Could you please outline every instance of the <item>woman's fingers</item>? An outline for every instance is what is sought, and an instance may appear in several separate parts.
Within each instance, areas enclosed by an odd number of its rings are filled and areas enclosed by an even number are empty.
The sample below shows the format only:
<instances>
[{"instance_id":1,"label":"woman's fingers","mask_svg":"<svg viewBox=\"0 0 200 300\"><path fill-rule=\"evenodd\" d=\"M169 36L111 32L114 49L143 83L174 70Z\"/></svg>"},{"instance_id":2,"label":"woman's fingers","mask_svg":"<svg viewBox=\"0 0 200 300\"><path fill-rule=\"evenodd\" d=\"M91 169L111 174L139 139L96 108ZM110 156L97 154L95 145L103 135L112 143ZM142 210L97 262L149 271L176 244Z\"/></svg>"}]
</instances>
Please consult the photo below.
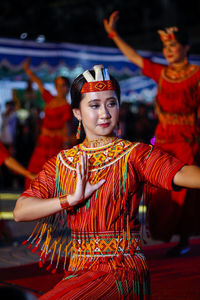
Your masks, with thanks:
<instances>
[{"instance_id":1,"label":"woman's fingers","mask_svg":"<svg viewBox=\"0 0 200 300\"><path fill-rule=\"evenodd\" d=\"M118 11L116 11L112 13L109 19L109 21L112 25L114 28L115 24L119 18L119 14Z\"/></svg>"},{"instance_id":2,"label":"woman's fingers","mask_svg":"<svg viewBox=\"0 0 200 300\"><path fill-rule=\"evenodd\" d=\"M89 166L88 161L88 157L86 154L86 180L88 180Z\"/></svg>"},{"instance_id":3,"label":"woman's fingers","mask_svg":"<svg viewBox=\"0 0 200 300\"><path fill-rule=\"evenodd\" d=\"M116 28L115 27L116 22L119 18L119 12L117 11L115 11L110 15L109 20L105 19L104 20L104 25L105 29L108 33Z\"/></svg>"},{"instance_id":4,"label":"woman's fingers","mask_svg":"<svg viewBox=\"0 0 200 300\"><path fill-rule=\"evenodd\" d=\"M77 180L80 181L82 180L81 175L80 165L78 162L76 168L77 176Z\"/></svg>"},{"instance_id":5,"label":"woman's fingers","mask_svg":"<svg viewBox=\"0 0 200 300\"><path fill-rule=\"evenodd\" d=\"M103 179L98 182L98 183L91 185L92 189L92 193L102 186L106 181L107 180Z\"/></svg>"},{"instance_id":6,"label":"woman's fingers","mask_svg":"<svg viewBox=\"0 0 200 300\"><path fill-rule=\"evenodd\" d=\"M81 161L82 173L82 179L85 179L87 182L88 176L88 158L86 153L84 152L83 152Z\"/></svg>"}]
</instances>

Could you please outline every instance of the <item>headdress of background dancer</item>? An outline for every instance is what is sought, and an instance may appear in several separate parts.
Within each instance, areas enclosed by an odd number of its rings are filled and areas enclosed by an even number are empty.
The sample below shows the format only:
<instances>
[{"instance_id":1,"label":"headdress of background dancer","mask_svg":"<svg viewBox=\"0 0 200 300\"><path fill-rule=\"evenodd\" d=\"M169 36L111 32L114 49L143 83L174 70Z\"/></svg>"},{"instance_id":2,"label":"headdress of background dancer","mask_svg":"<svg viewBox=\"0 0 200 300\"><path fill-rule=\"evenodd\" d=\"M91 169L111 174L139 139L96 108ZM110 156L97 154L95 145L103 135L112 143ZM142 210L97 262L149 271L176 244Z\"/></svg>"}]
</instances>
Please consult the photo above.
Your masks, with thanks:
<instances>
[{"instance_id":1,"label":"headdress of background dancer","mask_svg":"<svg viewBox=\"0 0 200 300\"><path fill-rule=\"evenodd\" d=\"M165 30L159 30L157 31L160 36L161 41L164 42L174 40L176 40L175 34L173 33L178 32L178 28L176 27L168 27L170 28L166 28Z\"/></svg>"}]
</instances>

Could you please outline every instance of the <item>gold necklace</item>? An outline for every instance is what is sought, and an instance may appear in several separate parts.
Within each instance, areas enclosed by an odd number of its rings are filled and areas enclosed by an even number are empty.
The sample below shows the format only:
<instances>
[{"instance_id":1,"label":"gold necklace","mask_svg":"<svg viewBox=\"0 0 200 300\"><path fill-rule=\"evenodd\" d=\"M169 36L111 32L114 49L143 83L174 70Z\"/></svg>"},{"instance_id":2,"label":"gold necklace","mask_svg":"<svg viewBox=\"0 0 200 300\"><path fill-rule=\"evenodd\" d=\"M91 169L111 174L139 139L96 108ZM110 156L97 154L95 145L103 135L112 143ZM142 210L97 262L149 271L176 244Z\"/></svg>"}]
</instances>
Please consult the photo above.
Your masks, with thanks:
<instances>
[{"instance_id":1,"label":"gold necklace","mask_svg":"<svg viewBox=\"0 0 200 300\"><path fill-rule=\"evenodd\" d=\"M173 65L169 66L169 70L170 69L175 72L178 72L183 71L188 69L189 65L188 61L183 61L185 62L179 65Z\"/></svg>"},{"instance_id":2,"label":"gold necklace","mask_svg":"<svg viewBox=\"0 0 200 300\"><path fill-rule=\"evenodd\" d=\"M83 143L84 145L85 146L89 148L94 148L103 146L113 142L118 138L115 136L109 137L105 136L107 137L102 137L91 140L89 140L86 138Z\"/></svg>"}]
</instances>

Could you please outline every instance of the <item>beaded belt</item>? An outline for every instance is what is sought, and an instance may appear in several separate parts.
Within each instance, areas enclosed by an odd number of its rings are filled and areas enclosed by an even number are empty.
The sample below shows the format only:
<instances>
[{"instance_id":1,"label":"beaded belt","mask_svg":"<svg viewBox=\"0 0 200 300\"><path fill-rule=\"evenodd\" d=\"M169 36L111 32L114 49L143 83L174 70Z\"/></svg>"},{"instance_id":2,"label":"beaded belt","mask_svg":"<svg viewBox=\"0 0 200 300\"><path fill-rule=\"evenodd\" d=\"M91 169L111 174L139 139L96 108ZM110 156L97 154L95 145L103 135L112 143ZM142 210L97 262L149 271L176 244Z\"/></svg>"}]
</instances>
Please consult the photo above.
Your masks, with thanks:
<instances>
[{"instance_id":1,"label":"beaded belt","mask_svg":"<svg viewBox=\"0 0 200 300\"><path fill-rule=\"evenodd\" d=\"M164 127L167 125L188 125L193 126L195 123L195 114L193 113L189 114L173 113L164 112L157 102L156 103L155 108L158 115L160 121Z\"/></svg>"},{"instance_id":2,"label":"beaded belt","mask_svg":"<svg viewBox=\"0 0 200 300\"><path fill-rule=\"evenodd\" d=\"M84 234L76 233L72 232L72 238L71 240L72 244L72 248L71 248L73 255L78 256L88 256L92 257L105 256L114 256L122 254L128 254L141 253L141 246L140 235L137 233L131 233L129 237L127 233L122 233L118 234L113 232L102 232L94 235L94 233L88 233Z\"/></svg>"}]
</instances>

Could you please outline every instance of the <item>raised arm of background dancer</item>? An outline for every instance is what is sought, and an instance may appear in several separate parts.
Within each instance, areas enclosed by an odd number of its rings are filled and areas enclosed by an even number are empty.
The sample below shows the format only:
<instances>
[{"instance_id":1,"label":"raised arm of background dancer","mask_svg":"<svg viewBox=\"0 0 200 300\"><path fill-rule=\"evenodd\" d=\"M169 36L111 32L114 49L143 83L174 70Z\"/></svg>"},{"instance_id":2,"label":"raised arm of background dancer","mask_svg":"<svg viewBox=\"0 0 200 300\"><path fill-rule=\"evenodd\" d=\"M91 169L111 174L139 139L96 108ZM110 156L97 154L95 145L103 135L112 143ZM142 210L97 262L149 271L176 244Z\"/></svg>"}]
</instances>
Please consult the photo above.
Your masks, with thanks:
<instances>
[{"instance_id":1,"label":"raised arm of background dancer","mask_svg":"<svg viewBox=\"0 0 200 300\"><path fill-rule=\"evenodd\" d=\"M25 177L27 177L32 180L33 179L37 176L33 174L23 167L20 163L16 161L13 157L9 156L9 157L5 159L4 164L10 169L16 172Z\"/></svg>"},{"instance_id":2,"label":"raised arm of background dancer","mask_svg":"<svg viewBox=\"0 0 200 300\"><path fill-rule=\"evenodd\" d=\"M41 198L20 196L17 201L15 208L13 212L14 218L16 222L27 221L31 221L39 219L56 213L62 210L60 203L59 197L45 199ZM77 181L75 190L73 194L67 195L67 201L70 206L74 206L86 200L94 192L103 185L105 181L104 179L100 180L97 184L90 184L88 177L88 164L87 157L84 153L81 159L81 165L77 163L76 173L77 171Z\"/></svg>"},{"instance_id":3,"label":"raised arm of background dancer","mask_svg":"<svg viewBox=\"0 0 200 300\"><path fill-rule=\"evenodd\" d=\"M38 86L39 89L41 93L44 91L44 86L42 81L34 74L30 68L30 58L28 58L23 64L24 69L27 75L28 75L32 82L35 82Z\"/></svg>"},{"instance_id":4,"label":"raised arm of background dancer","mask_svg":"<svg viewBox=\"0 0 200 300\"><path fill-rule=\"evenodd\" d=\"M143 58L129 45L119 36L116 30L116 23L119 17L118 11L114 11L110 16L108 20L106 19L104 19L104 27L107 33L111 35L113 40L117 46L128 59L139 67L142 68L143 68Z\"/></svg>"},{"instance_id":5,"label":"raised arm of background dancer","mask_svg":"<svg viewBox=\"0 0 200 300\"><path fill-rule=\"evenodd\" d=\"M173 181L175 185L184 187L189 188L200 188L200 167L193 165L189 165L191 166L186 165L177 172L173 179Z\"/></svg>"}]
</instances>

